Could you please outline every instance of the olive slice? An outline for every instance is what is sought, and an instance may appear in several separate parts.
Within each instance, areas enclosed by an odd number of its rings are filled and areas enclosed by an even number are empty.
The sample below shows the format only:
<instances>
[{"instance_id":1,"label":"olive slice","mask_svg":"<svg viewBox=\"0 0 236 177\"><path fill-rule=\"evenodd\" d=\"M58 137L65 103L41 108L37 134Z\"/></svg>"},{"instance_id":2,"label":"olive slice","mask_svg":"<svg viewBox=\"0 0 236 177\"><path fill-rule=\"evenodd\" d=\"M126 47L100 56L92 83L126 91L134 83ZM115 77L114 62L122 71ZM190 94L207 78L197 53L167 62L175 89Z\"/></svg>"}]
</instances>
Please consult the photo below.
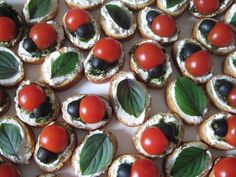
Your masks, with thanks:
<instances>
[{"instance_id":1,"label":"olive slice","mask_svg":"<svg viewBox=\"0 0 236 177\"><path fill-rule=\"evenodd\" d=\"M223 97L225 97L229 94L232 89L233 85L232 83L226 80L220 80L216 82L216 88L218 89L216 89L219 95Z\"/></svg>"},{"instance_id":2,"label":"olive slice","mask_svg":"<svg viewBox=\"0 0 236 177\"><path fill-rule=\"evenodd\" d=\"M146 19L148 23L148 24L150 27L152 23L155 18L160 15L160 13L156 11L152 10L150 11L146 14Z\"/></svg>"},{"instance_id":3,"label":"olive slice","mask_svg":"<svg viewBox=\"0 0 236 177\"><path fill-rule=\"evenodd\" d=\"M82 100L77 100L70 102L68 105L67 110L68 114L72 115L71 116L79 118L80 116L79 112L79 108L80 102Z\"/></svg>"},{"instance_id":4,"label":"olive slice","mask_svg":"<svg viewBox=\"0 0 236 177\"><path fill-rule=\"evenodd\" d=\"M35 52L37 49L37 47L31 38L25 38L23 42L23 47L26 51L31 52Z\"/></svg>"},{"instance_id":5,"label":"olive slice","mask_svg":"<svg viewBox=\"0 0 236 177\"><path fill-rule=\"evenodd\" d=\"M170 141L176 144L178 143L178 139L175 137L178 135L178 131L176 127L173 123L167 123L169 124L165 123L161 123L156 126L159 127L165 135L169 141Z\"/></svg>"},{"instance_id":6,"label":"olive slice","mask_svg":"<svg viewBox=\"0 0 236 177\"><path fill-rule=\"evenodd\" d=\"M130 177L132 164L131 164L123 163L125 164L121 164L118 169L117 176L118 177Z\"/></svg>"},{"instance_id":7,"label":"olive slice","mask_svg":"<svg viewBox=\"0 0 236 177\"><path fill-rule=\"evenodd\" d=\"M199 30L205 35L209 35L208 34L212 29L215 25L217 23L215 21L208 19L204 20L203 20L199 26Z\"/></svg>"},{"instance_id":8,"label":"olive slice","mask_svg":"<svg viewBox=\"0 0 236 177\"><path fill-rule=\"evenodd\" d=\"M159 65L155 67L148 70L149 76L151 78L157 78L163 75L164 71L164 68L162 63L161 65Z\"/></svg>"},{"instance_id":9,"label":"olive slice","mask_svg":"<svg viewBox=\"0 0 236 177\"><path fill-rule=\"evenodd\" d=\"M79 26L77 30L76 29L76 33L80 38L87 39L91 39L89 38L93 37L94 33L94 27L92 23L87 23L89 24L86 24Z\"/></svg>"},{"instance_id":10,"label":"olive slice","mask_svg":"<svg viewBox=\"0 0 236 177\"><path fill-rule=\"evenodd\" d=\"M220 119L217 119L212 122L212 127L214 131L215 135L222 137L225 137L227 133L228 129L227 122L224 118Z\"/></svg>"},{"instance_id":11,"label":"olive slice","mask_svg":"<svg viewBox=\"0 0 236 177\"><path fill-rule=\"evenodd\" d=\"M37 152L37 157L41 162L46 164L50 163L54 161L58 158L58 154L56 154L45 149L41 147L40 146Z\"/></svg>"},{"instance_id":12,"label":"olive slice","mask_svg":"<svg viewBox=\"0 0 236 177\"><path fill-rule=\"evenodd\" d=\"M97 69L104 70L110 67L110 66L116 64L114 63L115 64L111 63L111 64L101 59L94 57L90 60L90 61L93 68Z\"/></svg>"},{"instance_id":13,"label":"olive slice","mask_svg":"<svg viewBox=\"0 0 236 177\"><path fill-rule=\"evenodd\" d=\"M180 54L182 60L185 61L188 57L194 53L196 53L198 51L202 50L201 47L193 43L186 43L182 48Z\"/></svg>"},{"instance_id":14,"label":"olive slice","mask_svg":"<svg viewBox=\"0 0 236 177\"><path fill-rule=\"evenodd\" d=\"M52 106L52 104L50 102L50 97L47 96L44 102L45 103L43 103L38 107L34 109L33 108L33 113L34 117L38 118L48 115L51 110Z\"/></svg>"}]
</instances>

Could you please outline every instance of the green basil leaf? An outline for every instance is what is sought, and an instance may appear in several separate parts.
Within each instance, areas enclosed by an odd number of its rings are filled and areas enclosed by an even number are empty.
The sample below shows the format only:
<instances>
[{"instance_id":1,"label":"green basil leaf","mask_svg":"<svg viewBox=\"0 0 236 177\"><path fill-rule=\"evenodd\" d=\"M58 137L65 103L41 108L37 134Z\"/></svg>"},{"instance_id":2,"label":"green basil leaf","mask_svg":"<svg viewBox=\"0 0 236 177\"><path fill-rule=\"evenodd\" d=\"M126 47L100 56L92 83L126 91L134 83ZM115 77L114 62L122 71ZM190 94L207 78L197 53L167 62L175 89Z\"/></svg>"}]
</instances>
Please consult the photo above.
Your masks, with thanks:
<instances>
[{"instance_id":1,"label":"green basil leaf","mask_svg":"<svg viewBox=\"0 0 236 177\"><path fill-rule=\"evenodd\" d=\"M184 113L189 115L192 116L203 116L205 108L206 108L207 104L207 100L205 95L202 89L198 87L194 82L189 79L181 77L179 77L175 85L175 95L177 103L179 107Z\"/></svg>"},{"instance_id":2,"label":"green basil leaf","mask_svg":"<svg viewBox=\"0 0 236 177\"><path fill-rule=\"evenodd\" d=\"M91 175L103 170L104 169L107 167L112 160L113 148L113 146L110 139L109 138L106 134L95 134L88 138L82 149L80 156L80 160L79 162L82 175Z\"/></svg>"},{"instance_id":3,"label":"green basil leaf","mask_svg":"<svg viewBox=\"0 0 236 177\"><path fill-rule=\"evenodd\" d=\"M9 155L13 155L17 157L18 157L17 154L19 147L22 141L22 138L19 130L15 125L11 124L4 123L0 125L0 147L5 153Z\"/></svg>"},{"instance_id":4,"label":"green basil leaf","mask_svg":"<svg viewBox=\"0 0 236 177\"><path fill-rule=\"evenodd\" d=\"M235 12L230 22L230 24L236 28L236 12Z\"/></svg>"},{"instance_id":5,"label":"green basil leaf","mask_svg":"<svg viewBox=\"0 0 236 177\"><path fill-rule=\"evenodd\" d=\"M29 13L30 14L30 18L34 19L37 18L44 16L45 16L48 11L51 4L51 0L31 0L28 5Z\"/></svg>"},{"instance_id":6,"label":"green basil leaf","mask_svg":"<svg viewBox=\"0 0 236 177\"><path fill-rule=\"evenodd\" d=\"M178 4L182 3L184 1L182 0L166 0L167 4L167 8L171 8L177 5Z\"/></svg>"},{"instance_id":7,"label":"green basil leaf","mask_svg":"<svg viewBox=\"0 0 236 177\"><path fill-rule=\"evenodd\" d=\"M109 4L107 5L105 5L105 7L107 10L109 14L115 23L122 28L128 30L130 28L131 24L130 16L126 10L121 7L117 6L118 5Z\"/></svg>"},{"instance_id":8,"label":"green basil leaf","mask_svg":"<svg viewBox=\"0 0 236 177\"><path fill-rule=\"evenodd\" d=\"M210 158L208 154L207 155L207 150L202 149L197 147L190 147L183 149L181 153L177 157L173 167L171 170L170 175L173 177L195 177L200 175L208 166L210 162Z\"/></svg>"},{"instance_id":9,"label":"green basil leaf","mask_svg":"<svg viewBox=\"0 0 236 177\"><path fill-rule=\"evenodd\" d=\"M130 79L125 79L120 82L117 87L117 94L118 100L122 107L127 113L136 117L140 116L140 115L143 111L145 108L146 98L145 91L142 85L140 85L137 81Z\"/></svg>"},{"instance_id":10,"label":"green basil leaf","mask_svg":"<svg viewBox=\"0 0 236 177\"><path fill-rule=\"evenodd\" d=\"M68 52L60 55L53 63L51 68L52 78L67 75L65 74L69 74L73 71L74 71L79 60L79 57L77 53L75 52Z\"/></svg>"},{"instance_id":11,"label":"green basil leaf","mask_svg":"<svg viewBox=\"0 0 236 177\"><path fill-rule=\"evenodd\" d=\"M19 64L15 57L10 53L5 51L0 51L0 79L8 79L14 76L18 73L18 68Z\"/></svg>"}]
</instances>

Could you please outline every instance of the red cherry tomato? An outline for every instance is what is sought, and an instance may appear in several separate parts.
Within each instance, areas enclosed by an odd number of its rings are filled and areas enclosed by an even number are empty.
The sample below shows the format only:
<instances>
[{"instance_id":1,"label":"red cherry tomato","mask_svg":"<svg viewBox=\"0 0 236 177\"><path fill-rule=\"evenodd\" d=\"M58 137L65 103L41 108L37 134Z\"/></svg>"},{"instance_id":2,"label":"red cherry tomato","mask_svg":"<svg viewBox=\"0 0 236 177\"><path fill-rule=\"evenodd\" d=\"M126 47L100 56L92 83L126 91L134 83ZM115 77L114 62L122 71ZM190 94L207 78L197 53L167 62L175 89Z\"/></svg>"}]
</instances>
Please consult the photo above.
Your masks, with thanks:
<instances>
[{"instance_id":1,"label":"red cherry tomato","mask_svg":"<svg viewBox=\"0 0 236 177\"><path fill-rule=\"evenodd\" d=\"M163 153L167 150L169 143L166 137L162 131L157 127L148 127L150 128L146 128L143 132L140 139L141 145L145 152L152 155L157 155Z\"/></svg>"},{"instance_id":2,"label":"red cherry tomato","mask_svg":"<svg viewBox=\"0 0 236 177\"><path fill-rule=\"evenodd\" d=\"M80 113L80 116L83 121L87 123L96 123L102 120L104 117L106 113L106 108L104 102L101 98L97 96L92 96L92 95L90 96L86 96L81 100L79 109Z\"/></svg>"},{"instance_id":3,"label":"red cherry tomato","mask_svg":"<svg viewBox=\"0 0 236 177\"><path fill-rule=\"evenodd\" d=\"M229 46L232 41L234 36L233 33L232 29L229 25L222 22L218 22L213 28L208 35L208 41L213 45L217 47L225 47Z\"/></svg>"},{"instance_id":4,"label":"red cherry tomato","mask_svg":"<svg viewBox=\"0 0 236 177\"><path fill-rule=\"evenodd\" d=\"M165 14L161 15L160 15L155 18L152 23L151 28L154 33L155 34L161 37L170 37L174 35L176 31L176 23L174 19L170 16Z\"/></svg>"},{"instance_id":5,"label":"red cherry tomato","mask_svg":"<svg viewBox=\"0 0 236 177\"><path fill-rule=\"evenodd\" d=\"M66 14L65 19L65 23L67 28L71 31L75 32L79 26L89 23L91 19L90 18L90 17L86 11L82 9L78 8L76 8L69 10Z\"/></svg>"},{"instance_id":6,"label":"red cherry tomato","mask_svg":"<svg viewBox=\"0 0 236 177\"><path fill-rule=\"evenodd\" d=\"M194 4L197 10L200 14L206 15L210 14L214 12L219 8L220 4L219 0L194 0Z\"/></svg>"},{"instance_id":7,"label":"red cherry tomato","mask_svg":"<svg viewBox=\"0 0 236 177\"><path fill-rule=\"evenodd\" d=\"M236 160L235 158L227 157L226 158L222 158L214 165L213 169L214 177L235 177L236 171Z\"/></svg>"},{"instance_id":8,"label":"red cherry tomato","mask_svg":"<svg viewBox=\"0 0 236 177\"><path fill-rule=\"evenodd\" d=\"M131 168L131 173L130 177L160 177L160 173L158 169L155 164L151 160L147 159L138 159L140 160L136 160L133 164Z\"/></svg>"},{"instance_id":9,"label":"red cherry tomato","mask_svg":"<svg viewBox=\"0 0 236 177\"><path fill-rule=\"evenodd\" d=\"M53 124L55 125L50 125L45 127L42 131L40 135L40 139L39 141L41 146L47 150L56 153L60 153L64 151L68 145L69 143L69 135L66 129L63 127L59 125L57 125Z\"/></svg>"},{"instance_id":10,"label":"red cherry tomato","mask_svg":"<svg viewBox=\"0 0 236 177\"><path fill-rule=\"evenodd\" d=\"M37 85L32 83L32 84L24 86L19 92L18 95L18 101L21 108L29 112L33 111L33 109L37 108L39 106L44 102L47 95L41 87Z\"/></svg>"},{"instance_id":11,"label":"red cherry tomato","mask_svg":"<svg viewBox=\"0 0 236 177\"><path fill-rule=\"evenodd\" d=\"M39 49L42 50L49 48L52 44L56 42L57 38L57 32L53 26L49 24L45 23L37 23L39 24L35 24L31 29L29 33L29 36L34 42Z\"/></svg>"},{"instance_id":12,"label":"red cherry tomato","mask_svg":"<svg viewBox=\"0 0 236 177\"><path fill-rule=\"evenodd\" d=\"M148 70L157 66L163 63L165 58L164 52L163 52L161 48L154 44L150 43L144 43L140 45L139 45L135 51L135 59L137 63L142 69L147 70Z\"/></svg>"},{"instance_id":13,"label":"red cherry tomato","mask_svg":"<svg viewBox=\"0 0 236 177\"><path fill-rule=\"evenodd\" d=\"M19 177L21 176L19 172L16 168L15 166L10 163L1 163L0 166L0 177Z\"/></svg>"},{"instance_id":14,"label":"red cherry tomato","mask_svg":"<svg viewBox=\"0 0 236 177\"><path fill-rule=\"evenodd\" d=\"M119 42L114 39L107 37L102 39L101 39L98 41L96 43L93 50L94 56L105 61L109 63L113 63L117 61L120 58L121 54L121 47L119 43Z\"/></svg>"},{"instance_id":15,"label":"red cherry tomato","mask_svg":"<svg viewBox=\"0 0 236 177\"><path fill-rule=\"evenodd\" d=\"M212 67L212 59L210 55L207 51L198 51L189 56L185 61L185 66L188 72L195 77L198 77L203 76L210 72L210 71Z\"/></svg>"},{"instance_id":16,"label":"red cherry tomato","mask_svg":"<svg viewBox=\"0 0 236 177\"><path fill-rule=\"evenodd\" d=\"M228 130L226 136L225 135L226 142L233 146L236 146L236 116L232 116L227 119Z\"/></svg>"},{"instance_id":17,"label":"red cherry tomato","mask_svg":"<svg viewBox=\"0 0 236 177\"><path fill-rule=\"evenodd\" d=\"M233 87L228 96L227 97L228 103L229 101L230 106L235 107L236 107L236 86L233 86Z\"/></svg>"},{"instance_id":18,"label":"red cherry tomato","mask_svg":"<svg viewBox=\"0 0 236 177\"><path fill-rule=\"evenodd\" d=\"M9 42L13 39L15 38L16 34L17 31L15 22L10 18L2 16L1 18L0 16L0 41L3 42Z\"/></svg>"}]
</instances>

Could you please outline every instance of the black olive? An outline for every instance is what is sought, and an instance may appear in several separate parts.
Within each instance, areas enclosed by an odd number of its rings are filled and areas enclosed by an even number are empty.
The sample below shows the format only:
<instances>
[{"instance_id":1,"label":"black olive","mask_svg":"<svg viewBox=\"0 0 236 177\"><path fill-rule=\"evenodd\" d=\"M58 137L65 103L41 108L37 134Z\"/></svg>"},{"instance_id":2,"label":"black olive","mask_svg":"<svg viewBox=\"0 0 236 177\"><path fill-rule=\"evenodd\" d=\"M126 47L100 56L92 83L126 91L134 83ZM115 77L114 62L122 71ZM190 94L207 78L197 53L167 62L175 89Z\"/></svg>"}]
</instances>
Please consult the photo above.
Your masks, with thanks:
<instances>
[{"instance_id":1,"label":"black olive","mask_svg":"<svg viewBox=\"0 0 236 177\"><path fill-rule=\"evenodd\" d=\"M212 29L215 25L216 23L216 22L212 20L206 19L207 20L203 20L199 26L199 29L203 34L208 35L208 34Z\"/></svg>"},{"instance_id":2,"label":"black olive","mask_svg":"<svg viewBox=\"0 0 236 177\"><path fill-rule=\"evenodd\" d=\"M118 177L130 177L132 164L127 164L123 163L125 164L121 164L118 169L117 176Z\"/></svg>"},{"instance_id":3,"label":"black olive","mask_svg":"<svg viewBox=\"0 0 236 177\"><path fill-rule=\"evenodd\" d=\"M176 136L178 136L178 131L175 125L174 124L170 124L169 122L169 124L165 123L160 123L156 126L160 128L167 138L168 140L176 144L178 143L178 139L176 139Z\"/></svg>"},{"instance_id":4,"label":"black olive","mask_svg":"<svg viewBox=\"0 0 236 177\"><path fill-rule=\"evenodd\" d=\"M146 16L146 19L149 25L150 27L152 23L155 18L160 15L160 13L156 11L152 10L148 12Z\"/></svg>"},{"instance_id":5,"label":"black olive","mask_svg":"<svg viewBox=\"0 0 236 177\"><path fill-rule=\"evenodd\" d=\"M223 97L225 97L229 94L232 89L233 85L231 82L225 80L221 80L215 85L217 86L217 90L218 94L219 94Z\"/></svg>"},{"instance_id":6,"label":"black olive","mask_svg":"<svg viewBox=\"0 0 236 177\"><path fill-rule=\"evenodd\" d=\"M73 101L68 104L67 111L71 116L79 118L80 117L79 112L79 108L80 100L77 100Z\"/></svg>"},{"instance_id":7,"label":"black olive","mask_svg":"<svg viewBox=\"0 0 236 177\"><path fill-rule=\"evenodd\" d=\"M84 39L91 39L89 38L93 37L94 33L94 27L92 23L88 23L90 24L86 24L79 26L77 30L76 29L76 34L80 37Z\"/></svg>"},{"instance_id":8,"label":"black olive","mask_svg":"<svg viewBox=\"0 0 236 177\"><path fill-rule=\"evenodd\" d=\"M228 129L227 122L224 118L220 119L217 119L212 122L212 125L215 135L222 137L225 137L227 133Z\"/></svg>"},{"instance_id":9,"label":"black olive","mask_svg":"<svg viewBox=\"0 0 236 177\"><path fill-rule=\"evenodd\" d=\"M188 43L184 44L184 45L181 50L180 55L182 58L181 58L183 61L189 57L189 56L198 51L202 50L201 47L193 43Z\"/></svg>"},{"instance_id":10,"label":"black olive","mask_svg":"<svg viewBox=\"0 0 236 177\"><path fill-rule=\"evenodd\" d=\"M58 154L56 154L45 149L41 147L40 146L37 152L37 157L41 162L46 164L54 161L58 158Z\"/></svg>"},{"instance_id":11,"label":"black olive","mask_svg":"<svg viewBox=\"0 0 236 177\"><path fill-rule=\"evenodd\" d=\"M90 60L90 61L93 68L98 69L104 70L104 69L108 68L111 64L101 59L94 57Z\"/></svg>"},{"instance_id":12,"label":"black olive","mask_svg":"<svg viewBox=\"0 0 236 177\"><path fill-rule=\"evenodd\" d=\"M157 78L163 75L164 70L163 69L163 64L159 65L155 67L148 70L149 76L149 77L153 78Z\"/></svg>"},{"instance_id":13,"label":"black olive","mask_svg":"<svg viewBox=\"0 0 236 177\"><path fill-rule=\"evenodd\" d=\"M26 51L31 52L33 52L37 50L37 47L31 38L25 38L23 42L23 47Z\"/></svg>"},{"instance_id":14,"label":"black olive","mask_svg":"<svg viewBox=\"0 0 236 177\"><path fill-rule=\"evenodd\" d=\"M38 118L48 115L51 110L52 104L50 102L50 98L47 96L45 100L41 105L34 109L33 108L33 113L34 117Z\"/></svg>"}]
</instances>

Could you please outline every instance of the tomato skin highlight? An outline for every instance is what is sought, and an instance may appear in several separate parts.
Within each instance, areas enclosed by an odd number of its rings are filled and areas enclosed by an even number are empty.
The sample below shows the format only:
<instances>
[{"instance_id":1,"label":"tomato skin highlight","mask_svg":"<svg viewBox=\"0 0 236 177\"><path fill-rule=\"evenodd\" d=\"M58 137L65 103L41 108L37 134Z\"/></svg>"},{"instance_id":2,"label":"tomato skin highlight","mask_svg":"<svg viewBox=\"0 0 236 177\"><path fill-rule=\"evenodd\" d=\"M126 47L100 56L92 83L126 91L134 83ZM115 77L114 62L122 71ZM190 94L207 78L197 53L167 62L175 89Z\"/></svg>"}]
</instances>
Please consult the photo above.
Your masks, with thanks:
<instances>
[{"instance_id":1,"label":"tomato skin highlight","mask_svg":"<svg viewBox=\"0 0 236 177\"><path fill-rule=\"evenodd\" d=\"M225 157L223 158L222 158L215 164L213 168L213 172L215 176L213 177L235 177L236 171L236 159L231 157Z\"/></svg>"},{"instance_id":2,"label":"tomato skin highlight","mask_svg":"<svg viewBox=\"0 0 236 177\"><path fill-rule=\"evenodd\" d=\"M20 176L19 172L13 164L6 162L5 163L1 163L0 166L0 177L20 177L21 175Z\"/></svg>"},{"instance_id":3,"label":"tomato skin highlight","mask_svg":"<svg viewBox=\"0 0 236 177\"><path fill-rule=\"evenodd\" d=\"M139 45L136 49L134 54L136 63L144 70L148 70L153 68L164 63L165 57L165 55L162 49L156 45L151 43L144 43L140 45Z\"/></svg>"},{"instance_id":4,"label":"tomato skin highlight","mask_svg":"<svg viewBox=\"0 0 236 177\"><path fill-rule=\"evenodd\" d=\"M227 95L227 99L228 101L230 106L235 107L236 107L236 86L233 86L233 87L228 96Z\"/></svg>"},{"instance_id":5,"label":"tomato skin highlight","mask_svg":"<svg viewBox=\"0 0 236 177\"><path fill-rule=\"evenodd\" d=\"M219 8L220 4L219 0L194 0L194 4L196 8L199 13L204 15L208 15L214 12Z\"/></svg>"},{"instance_id":6,"label":"tomato skin highlight","mask_svg":"<svg viewBox=\"0 0 236 177\"><path fill-rule=\"evenodd\" d=\"M9 42L16 37L17 30L16 27L17 29L15 22L10 18L3 16L1 16L0 19L0 27L1 25L0 32L0 41L5 42Z\"/></svg>"},{"instance_id":7,"label":"tomato skin highlight","mask_svg":"<svg viewBox=\"0 0 236 177\"><path fill-rule=\"evenodd\" d=\"M227 133L225 137L226 142L233 146L236 146L236 116L232 116L228 118L227 121L228 129Z\"/></svg>"},{"instance_id":8,"label":"tomato skin highlight","mask_svg":"<svg viewBox=\"0 0 236 177\"><path fill-rule=\"evenodd\" d=\"M60 153L64 151L67 147L69 143L69 135L66 129L63 127L62 126L53 124L54 125L48 125L47 127L43 128L42 133L41 131L39 142L41 146L47 150L52 152L55 153Z\"/></svg>"}]
</instances>

